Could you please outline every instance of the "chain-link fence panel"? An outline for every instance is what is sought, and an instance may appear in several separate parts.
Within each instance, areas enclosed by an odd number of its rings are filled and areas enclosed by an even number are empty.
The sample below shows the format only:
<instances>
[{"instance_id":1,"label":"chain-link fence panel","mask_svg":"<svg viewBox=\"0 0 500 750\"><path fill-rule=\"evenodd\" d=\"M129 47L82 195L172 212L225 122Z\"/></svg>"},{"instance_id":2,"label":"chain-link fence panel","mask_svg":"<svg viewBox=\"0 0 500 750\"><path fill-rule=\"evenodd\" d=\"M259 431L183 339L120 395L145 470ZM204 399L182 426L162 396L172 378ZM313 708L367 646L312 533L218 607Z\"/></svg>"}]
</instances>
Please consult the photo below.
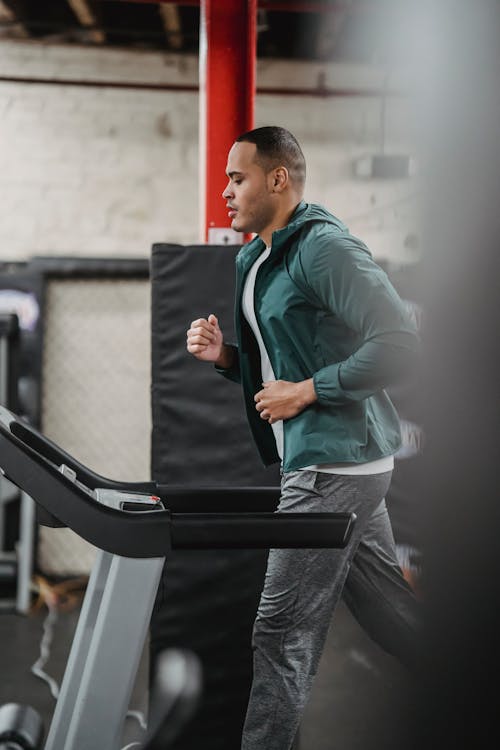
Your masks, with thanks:
<instances>
[{"instance_id":1,"label":"chain-link fence panel","mask_svg":"<svg viewBox=\"0 0 500 750\"><path fill-rule=\"evenodd\" d=\"M150 402L150 289L148 280L53 279L48 282L44 337L42 407L42 422L43 432L80 461L100 474L125 481L146 480L150 474L150 439L151 425ZM69 530L41 527L38 548L38 567L48 575L81 575L90 571L95 555L95 549Z\"/></svg>"}]
</instances>

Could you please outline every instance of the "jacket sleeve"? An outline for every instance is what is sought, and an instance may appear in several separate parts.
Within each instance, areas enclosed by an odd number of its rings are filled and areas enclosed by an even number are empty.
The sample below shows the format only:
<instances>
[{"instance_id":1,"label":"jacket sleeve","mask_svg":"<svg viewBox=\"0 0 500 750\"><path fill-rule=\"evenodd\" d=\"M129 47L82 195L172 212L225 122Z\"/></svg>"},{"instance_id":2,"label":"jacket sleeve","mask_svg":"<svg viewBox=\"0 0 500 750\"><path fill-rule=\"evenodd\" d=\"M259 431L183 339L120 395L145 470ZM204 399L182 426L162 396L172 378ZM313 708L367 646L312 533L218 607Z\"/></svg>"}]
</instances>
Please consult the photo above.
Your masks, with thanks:
<instances>
[{"instance_id":1,"label":"jacket sleeve","mask_svg":"<svg viewBox=\"0 0 500 750\"><path fill-rule=\"evenodd\" d=\"M362 400L379 391L404 379L411 371L416 363L418 340L416 328L404 304L391 284L386 274L372 259L367 249L361 241L349 235L333 238L319 237L304 266L308 285L322 306L332 312L350 329L357 333L361 342L358 348L342 361L330 363L313 374L313 381L319 403L335 405Z\"/></svg>"},{"instance_id":2,"label":"jacket sleeve","mask_svg":"<svg viewBox=\"0 0 500 750\"><path fill-rule=\"evenodd\" d=\"M215 367L216 371L228 379L232 381L237 383L241 383L241 377L239 359L239 353L238 346L234 344L227 344L232 348L233 352L233 362L230 368L223 368Z\"/></svg>"}]
</instances>

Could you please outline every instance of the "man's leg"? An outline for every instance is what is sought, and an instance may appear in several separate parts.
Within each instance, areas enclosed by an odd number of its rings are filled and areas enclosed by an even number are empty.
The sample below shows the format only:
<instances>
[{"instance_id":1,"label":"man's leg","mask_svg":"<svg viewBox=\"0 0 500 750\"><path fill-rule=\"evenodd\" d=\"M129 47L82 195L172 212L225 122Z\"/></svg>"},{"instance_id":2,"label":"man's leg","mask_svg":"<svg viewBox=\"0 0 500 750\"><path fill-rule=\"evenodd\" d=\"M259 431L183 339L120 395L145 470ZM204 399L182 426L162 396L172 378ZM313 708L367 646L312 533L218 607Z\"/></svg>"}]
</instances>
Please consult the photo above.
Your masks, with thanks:
<instances>
[{"instance_id":1,"label":"man's leg","mask_svg":"<svg viewBox=\"0 0 500 750\"><path fill-rule=\"evenodd\" d=\"M355 512L358 518L348 546L344 549L271 550L264 585L254 629L254 676L242 741L242 750L290 750L318 666L334 608L340 597L350 564L363 533L374 511L380 504L389 486L391 473L367 476L346 476L316 473L311 471L287 472L283 477L279 512Z\"/></svg>"},{"instance_id":2,"label":"man's leg","mask_svg":"<svg viewBox=\"0 0 500 750\"><path fill-rule=\"evenodd\" d=\"M369 635L386 651L394 655L412 671L418 664L417 648L419 641L420 618L419 605L410 587L403 576L396 556L395 545L391 526L384 500L375 511L366 527L350 567L343 592L344 600L356 618Z\"/></svg>"}]
</instances>

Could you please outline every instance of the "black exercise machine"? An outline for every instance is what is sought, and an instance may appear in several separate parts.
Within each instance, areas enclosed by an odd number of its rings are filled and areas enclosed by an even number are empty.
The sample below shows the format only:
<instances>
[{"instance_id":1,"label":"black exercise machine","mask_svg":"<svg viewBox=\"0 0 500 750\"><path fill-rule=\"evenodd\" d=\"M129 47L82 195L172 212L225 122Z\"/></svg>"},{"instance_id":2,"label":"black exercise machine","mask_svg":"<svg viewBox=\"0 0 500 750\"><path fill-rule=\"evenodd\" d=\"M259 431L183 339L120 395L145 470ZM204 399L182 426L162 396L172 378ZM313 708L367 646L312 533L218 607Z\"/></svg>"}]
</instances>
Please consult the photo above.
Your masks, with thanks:
<instances>
[{"instance_id":1,"label":"black exercise machine","mask_svg":"<svg viewBox=\"0 0 500 750\"><path fill-rule=\"evenodd\" d=\"M0 469L6 477L32 497L37 503L39 522L49 526L67 526L98 548L52 722L44 748L52 750L120 750L123 726L162 569L170 549L295 548L344 547L349 538L355 518L353 514L323 513L273 513L278 497L278 490L266 488L186 490L160 486L153 482L125 483L108 479L93 472L8 410L0 406Z\"/></svg>"}]
</instances>

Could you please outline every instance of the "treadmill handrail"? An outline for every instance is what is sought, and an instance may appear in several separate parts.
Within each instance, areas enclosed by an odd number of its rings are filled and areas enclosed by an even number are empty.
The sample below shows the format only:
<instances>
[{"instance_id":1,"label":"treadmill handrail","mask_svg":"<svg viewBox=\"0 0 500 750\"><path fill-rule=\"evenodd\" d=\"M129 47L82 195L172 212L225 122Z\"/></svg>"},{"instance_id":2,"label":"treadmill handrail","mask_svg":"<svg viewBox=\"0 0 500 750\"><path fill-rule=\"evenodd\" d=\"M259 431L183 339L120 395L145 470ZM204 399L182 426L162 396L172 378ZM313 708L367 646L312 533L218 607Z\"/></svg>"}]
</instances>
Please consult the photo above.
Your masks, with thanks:
<instances>
[{"instance_id":1,"label":"treadmill handrail","mask_svg":"<svg viewBox=\"0 0 500 750\"><path fill-rule=\"evenodd\" d=\"M127 557L164 557L169 550L171 517L167 510L137 511L120 510L100 504L75 484L71 482L53 466L37 455L33 449L21 442L13 435L9 435L0 424L0 465L9 479L22 489L47 511L90 543L106 551Z\"/></svg>"},{"instance_id":2,"label":"treadmill handrail","mask_svg":"<svg viewBox=\"0 0 500 750\"><path fill-rule=\"evenodd\" d=\"M40 455L58 466L64 464L76 472L78 479L91 489L100 488L116 489L149 493L155 494L156 484L150 481L138 482L120 482L103 476L91 470L61 448L51 440L37 431L32 426L20 421L13 421L11 425L11 432L26 445L32 448Z\"/></svg>"},{"instance_id":3,"label":"treadmill handrail","mask_svg":"<svg viewBox=\"0 0 500 750\"><path fill-rule=\"evenodd\" d=\"M5 419L0 419L0 465L8 478L21 488L46 510L89 542L102 549L126 557L164 558L170 548L196 549L219 548L314 547L338 547L346 544L355 518L353 514L223 513L172 513L168 510L130 511L113 508L101 504L90 494L59 471L59 467L14 434L12 424L20 424L13 418L6 427ZM114 489L127 493L130 484L115 483Z\"/></svg>"}]
</instances>

